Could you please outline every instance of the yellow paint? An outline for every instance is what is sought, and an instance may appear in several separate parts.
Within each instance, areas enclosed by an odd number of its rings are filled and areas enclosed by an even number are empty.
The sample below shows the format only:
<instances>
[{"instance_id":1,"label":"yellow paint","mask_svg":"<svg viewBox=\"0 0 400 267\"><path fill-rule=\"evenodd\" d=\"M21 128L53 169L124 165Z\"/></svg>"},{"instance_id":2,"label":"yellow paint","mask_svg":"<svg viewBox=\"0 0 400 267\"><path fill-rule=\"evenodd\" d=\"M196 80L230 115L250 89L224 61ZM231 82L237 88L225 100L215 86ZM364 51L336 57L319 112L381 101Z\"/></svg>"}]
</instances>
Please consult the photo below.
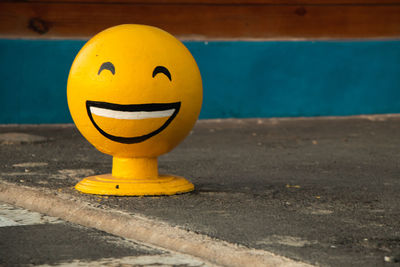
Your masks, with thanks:
<instances>
[{"instance_id":1,"label":"yellow paint","mask_svg":"<svg viewBox=\"0 0 400 267\"><path fill-rule=\"evenodd\" d=\"M202 100L202 85L200 73L193 57L184 45L169 33L154 27L141 25L120 25L101 32L88 41L78 54L71 68L68 80L67 93L68 103L72 118L82 135L100 151L113 156L113 167L112 174L92 176L86 178L76 185L76 189L85 193L111 195L169 195L193 190L193 185L182 177L167 175L158 175L157 157L170 151L186 137L194 125L200 112ZM154 75L162 66L163 70Z\"/></svg>"},{"instance_id":2,"label":"yellow paint","mask_svg":"<svg viewBox=\"0 0 400 267\"><path fill-rule=\"evenodd\" d=\"M104 174L85 178L75 186L76 189L84 193L91 194L111 195L130 196L160 195L171 195L189 192L194 190L194 185L184 178L177 176L159 175L159 177L155 179L118 179L109 174Z\"/></svg>"},{"instance_id":3,"label":"yellow paint","mask_svg":"<svg viewBox=\"0 0 400 267\"><path fill-rule=\"evenodd\" d=\"M295 188L298 189L302 187L299 185L294 185L286 184L286 188Z\"/></svg>"},{"instance_id":4,"label":"yellow paint","mask_svg":"<svg viewBox=\"0 0 400 267\"><path fill-rule=\"evenodd\" d=\"M121 179L126 178L130 179L130 177L137 177L141 179L151 179L158 176L158 167L156 158L122 158L114 157L113 162L112 175Z\"/></svg>"}]
</instances>

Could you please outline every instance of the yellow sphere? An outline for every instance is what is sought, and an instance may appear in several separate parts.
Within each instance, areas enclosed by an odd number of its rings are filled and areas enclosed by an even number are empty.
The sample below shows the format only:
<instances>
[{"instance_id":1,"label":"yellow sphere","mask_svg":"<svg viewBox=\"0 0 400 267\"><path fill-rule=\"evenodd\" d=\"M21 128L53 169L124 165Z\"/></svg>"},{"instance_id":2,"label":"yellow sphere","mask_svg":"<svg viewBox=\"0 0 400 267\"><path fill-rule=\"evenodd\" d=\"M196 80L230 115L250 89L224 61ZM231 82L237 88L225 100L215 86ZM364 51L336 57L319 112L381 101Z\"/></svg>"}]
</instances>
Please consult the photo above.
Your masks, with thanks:
<instances>
[{"instance_id":1,"label":"yellow sphere","mask_svg":"<svg viewBox=\"0 0 400 267\"><path fill-rule=\"evenodd\" d=\"M77 127L86 139L102 152L121 158L149 158L156 157L171 150L185 138L194 125L200 112L202 101L202 85L200 73L196 63L189 51L179 40L163 30L150 26L129 24L112 27L101 32L88 41L76 57L73 63L69 74L67 90L68 104L73 119Z\"/></svg>"}]
</instances>

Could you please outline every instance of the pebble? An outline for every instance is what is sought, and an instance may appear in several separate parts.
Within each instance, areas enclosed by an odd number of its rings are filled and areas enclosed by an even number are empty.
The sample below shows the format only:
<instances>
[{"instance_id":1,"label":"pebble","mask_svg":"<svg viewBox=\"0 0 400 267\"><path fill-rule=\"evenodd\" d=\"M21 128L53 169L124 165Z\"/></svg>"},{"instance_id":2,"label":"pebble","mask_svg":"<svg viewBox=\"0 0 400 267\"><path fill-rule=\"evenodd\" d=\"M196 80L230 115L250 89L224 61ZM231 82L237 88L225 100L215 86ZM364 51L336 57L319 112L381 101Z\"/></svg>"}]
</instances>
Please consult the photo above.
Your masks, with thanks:
<instances>
[{"instance_id":1,"label":"pebble","mask_svg":"<svg viewBox=\"0 0 400 267\"><path fill-rule=\"evenodd\" d=\"M400 263L400 254L393 256L384 256L384 261L387 262Z\"/></svg>"}]
</instances>

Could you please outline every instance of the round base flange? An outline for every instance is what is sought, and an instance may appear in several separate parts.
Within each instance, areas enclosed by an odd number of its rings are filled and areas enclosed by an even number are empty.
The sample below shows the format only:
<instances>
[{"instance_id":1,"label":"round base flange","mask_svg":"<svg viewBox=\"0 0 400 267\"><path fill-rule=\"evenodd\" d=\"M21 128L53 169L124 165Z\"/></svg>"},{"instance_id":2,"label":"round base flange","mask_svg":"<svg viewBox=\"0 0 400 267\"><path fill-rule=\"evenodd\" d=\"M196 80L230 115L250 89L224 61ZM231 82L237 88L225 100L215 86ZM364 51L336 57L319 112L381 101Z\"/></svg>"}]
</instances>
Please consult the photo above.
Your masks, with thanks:
<instances>
[{"instance_id":1,"label":"round base flange","mask_svg":"<svg viewBox=\"0 0 400 267\"><path fill-rule=\"evenodd\" d=\"M85 178L76 185L74 188L83 193L91 194L106 195L131 196L171 195L189 192L194 190L194 185L184 178L183 177L168 175L159 175L158 178L144 179L126 179L114 177L110 174L105 174L101 175L98 175Z\"/></svg>"}]
</instances>

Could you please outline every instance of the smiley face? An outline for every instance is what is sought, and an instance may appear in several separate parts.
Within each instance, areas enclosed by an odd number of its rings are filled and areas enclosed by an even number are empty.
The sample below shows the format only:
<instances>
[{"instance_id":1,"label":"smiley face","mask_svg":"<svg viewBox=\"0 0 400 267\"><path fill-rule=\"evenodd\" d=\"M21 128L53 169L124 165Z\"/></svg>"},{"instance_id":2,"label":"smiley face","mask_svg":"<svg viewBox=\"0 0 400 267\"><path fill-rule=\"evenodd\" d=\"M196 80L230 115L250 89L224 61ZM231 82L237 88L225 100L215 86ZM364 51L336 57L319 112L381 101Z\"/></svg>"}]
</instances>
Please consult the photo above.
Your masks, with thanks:
<instances>
[{"instance_id":1,"label":"smiley face","mask_svg":"<svg viewBox=\"0 0 400 267\"><path fill-rule=\"evenodd\" d=\"M185 138L192 128L197 119L201 108L202 98L202 85L200 73L196 63L190 53L183 44L171 35L155 27L140 25L120 25L106 30L98 34L86 43L75 59L69 74L67 90L68 103L72 117L77 127L86 139L102 152L119 157L155 157L169 151Z\"/></svg>"}]
</instances>

